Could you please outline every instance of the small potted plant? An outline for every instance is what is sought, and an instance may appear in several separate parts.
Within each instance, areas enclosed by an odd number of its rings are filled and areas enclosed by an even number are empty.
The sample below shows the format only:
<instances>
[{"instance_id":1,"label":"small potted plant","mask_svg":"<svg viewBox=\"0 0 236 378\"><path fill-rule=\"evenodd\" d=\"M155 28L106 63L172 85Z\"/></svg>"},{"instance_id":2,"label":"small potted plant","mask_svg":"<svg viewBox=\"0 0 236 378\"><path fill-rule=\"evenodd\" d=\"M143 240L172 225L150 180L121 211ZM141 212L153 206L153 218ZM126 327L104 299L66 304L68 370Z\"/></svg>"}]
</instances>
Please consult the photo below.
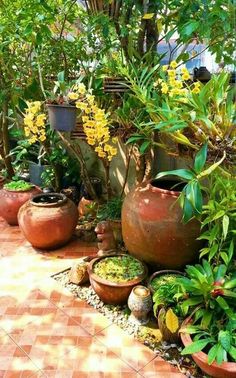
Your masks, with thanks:
<instances>
[{"instance_id":1,"label":"small potted plant","mask_svg":"<svg viewBox=\"0 0 236 378\"><path fill-rule=\"evenodd\" d=\"M154 290L153 299L154 306L153 307L154 314L157 318L159 328L162 334L162 338L166 341L173 342L177 341L179 336L178 333L182 319L182 313L179 301L180 298L182 298L183 294L179 280L181 272L169 271L167 270L165 274L163 270L158 276L153 275L151 280L151 284L149 283L150 287Z\"/></svg>"},{"instance_id":2,"label":"small potted plant","mask_svg":"<svg viewBox=\"0 0 236 378\"><path fill-rule=\"evenodd\" d=\"M12 181L4 185L0 192L0 215L6 220L9 225L18 225L17 215L20 207L32 197L37 194L40 193L40 189L29 183L22 180L15 180L17 181Z\"/></svg>"},{"instance_id":3,"label":"small potted plant","mask_svg":"<svg viewBox=\"0 0 236 378\"><path fill-rule=\"evenodd\" d=\"M140 261L126 254L117 255L101 256L91 261L88 270L91 285L99 297L104 303L116 305L123 304L126 302L133 287L141 283L146 277L148 272L146 266Z\"/></svg>"},{"instance_id":4,"label":"small potted plant","mask_svg":"<svg viewBox=\"0 0 236 378\"><path fill-rule=\"evenodd\" d=\"M71 86L66 83L64 77L64 72L60 72L58 75L58 79L55 83L53 93L51 97L47 102L47 106L50 126L54 130L67 132L71 132L75 127L76 125L77 109L75 105L75 101L77 101L81 95L84 95L85 91L85 86L81 83L76 84Z\"/></svg>"},{"instance_id":5,"label":"small potted plant","mask_svg":"<svg viewBox=\"0 0 236 378\"><path fill-rule=\"evenodd\" d=\"M188 316L180 330L181 338L185 347L181 354L190 354L198 366L207 374L213 377L236 377L236 338L235 334L236 328L236 318L235 314L236 308L236 277L235 272L229 272L228 267L223 264L212 267L208 261L203 260L202 265L188 266L186 270L188 277L180 278L183 290L186 292L186 298L181 305L183 312Z\"/></svg>"},{"instance_id":6,"label":"small potted plant","mask_svg":"<svg viewBox=\"0 0 236 378\"><path fill-rule=\"evenodd\" d=\"M105 204L99 206L97 213L97 219L99 222L104 221L109 221L110 224L113 231L113 233L115 240L118 244L122 242L122 237L121 216L121 211L123 200L121 197L114 197L106 202Z\"/></svg>"}]
</instances>

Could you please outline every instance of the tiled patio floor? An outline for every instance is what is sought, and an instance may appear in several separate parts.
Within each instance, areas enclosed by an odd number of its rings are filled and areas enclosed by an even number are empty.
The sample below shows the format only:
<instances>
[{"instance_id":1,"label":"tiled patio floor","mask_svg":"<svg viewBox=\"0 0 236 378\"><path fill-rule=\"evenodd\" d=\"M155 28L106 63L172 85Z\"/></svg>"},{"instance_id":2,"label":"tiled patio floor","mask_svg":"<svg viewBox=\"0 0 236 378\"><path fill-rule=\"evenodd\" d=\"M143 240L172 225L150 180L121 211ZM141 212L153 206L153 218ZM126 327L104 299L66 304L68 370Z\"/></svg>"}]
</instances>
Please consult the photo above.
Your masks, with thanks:
<instances>
[{"instance_id":1,"label":"tiled patio floor","mask_svg":"<svg viewBox=\"0 0 236 378\"><path fill-rule=\"evenodd\" d=\"M18 227L10 227L0 219L0 378L52 377L59 378L132 378L144 377L179 378L184 376L173 367L156 355L149 349L126 334L119 328L111 323L94 309L82 301L76 298L52 279L51 275L69 267L73 264L73 259L87 255L96 254L96 248L75 238L67 246L52 252L35 250L23 237Z\"/></svg>"}]
</instances>

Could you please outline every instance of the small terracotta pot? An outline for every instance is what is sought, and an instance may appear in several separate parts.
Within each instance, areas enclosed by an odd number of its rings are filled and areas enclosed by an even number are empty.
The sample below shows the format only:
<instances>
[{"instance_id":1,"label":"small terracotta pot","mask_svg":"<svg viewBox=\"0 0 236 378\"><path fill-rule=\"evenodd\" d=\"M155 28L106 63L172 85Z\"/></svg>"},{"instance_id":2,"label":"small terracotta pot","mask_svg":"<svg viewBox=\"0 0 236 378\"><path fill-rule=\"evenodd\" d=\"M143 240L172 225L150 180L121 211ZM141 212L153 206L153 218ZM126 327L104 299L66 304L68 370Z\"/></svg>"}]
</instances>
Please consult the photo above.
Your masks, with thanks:
<instances>
[{"instance_id":1,"label":"small terracotta pot","mask_svg":"<svg viewBox=\"0 0 236 378\"><path fill-rule=\"evenodd\" d=\"M153 295L155 291L154 290L151 285L151 283L153 280L155 278L159 276L166 275L179 275L184 276L186 275L182 272L177 270L159 270L161 271L154 272L150 277L148 281L148 287Z\"/></svg>"},{"instance_id":2,"label":"small terracotta pot","mask_svg":"<svg viewBox=\"0 0 236 378\"><path fill-rule=\"evenodd\" d=\"M167 328L165 320L167 309L163 307L159 310L157 318L158 327L161 332L162 336L162 340L165 341L172 343L174 343L178 341L179 339L179 330L181 325L182 319L180 320L179 318L179 328L173 333Z\"/></svg>"},{"instance_id":3,"label":"small terracotta pot","mask_svg":"<svg viewBox=\"0 0 236 378\"><path fill-rule=\"evenodd\" d=\"M0 190L0 216L5 219L8 224L11 225L18 225L18 220L17 218L18 212L22 205L35 195L41 192L41 189L37 187L33 187L32 189L25 191L17 191L6 189L4 189L4 188Z\"/></svg>"},{"instance_id":4,"label":"small terracotta pot","mask_svg":"<svg viewBox=\"0 0 236 378\"><path fill-rule=\"evenodd\" d=\"M78 216L78 210L74 203L65 196L65 195L57 193L53 193L49 194L41 194L36 196L21 207L18 216L19 226L25 237L34 247L42 249L52 249L63 245L69 241L72 236L77 224ZM39 202L43 197L47 202L43 203Z\"/></svg>"},{"instance_id":5,"label":"small terracotta pot","mask_svg":"<svg viewBox=\"0 0 236 378\"><path fill-rule=\"evenodd\" d=\"M90 215L91 217L95 217L96 215L97 205L94 200L87 199L84 197L83 196L79 202L78 206L79 216L81 217Z\"/></svg>"},{"instance_id":6,"label":"small terracotta pot","mask_svg":"<svg viewBox=\"0 0 236 378\"><path fill-rule=\"evenodd\" d=\"M118 305L126 303L129 296L134 286L140 284L146 277L148 273L147 266L143 264L144 269L144 273L137 278L123 283L117 283L106 280L99 277L95 274L93 270L94 264L102 259L107 258L114 256L118 257L114 254L115 255L103 256L99 257L91 261L89 265L88 270L90 282L94 290L102 301L107 304ZM118 256L127 256L128 255L122 254Z\"/></svg>"},{"instance_id":7,"label":"small terracotta pot","mask_svg":"<svg viewBox=\"0 0 236 378\"><path fill-rule=\"evenodd\" d=\"M236 363L232 362L224 362L220 365L219 365L215 362L213 362L210 366L207 361L208 357L204 352L200 351L200 352L192 354L192 357L196 364L200 367L202 371L212 377L219 378L236 378ZM183 344L185 347L190 345L192 342L191 336L190 335L186 333L180 332L180 336ZM185 322L184 320L183 326L185 326L191 323L191 319L187 318Z\"/></svg>"}]
</instances>

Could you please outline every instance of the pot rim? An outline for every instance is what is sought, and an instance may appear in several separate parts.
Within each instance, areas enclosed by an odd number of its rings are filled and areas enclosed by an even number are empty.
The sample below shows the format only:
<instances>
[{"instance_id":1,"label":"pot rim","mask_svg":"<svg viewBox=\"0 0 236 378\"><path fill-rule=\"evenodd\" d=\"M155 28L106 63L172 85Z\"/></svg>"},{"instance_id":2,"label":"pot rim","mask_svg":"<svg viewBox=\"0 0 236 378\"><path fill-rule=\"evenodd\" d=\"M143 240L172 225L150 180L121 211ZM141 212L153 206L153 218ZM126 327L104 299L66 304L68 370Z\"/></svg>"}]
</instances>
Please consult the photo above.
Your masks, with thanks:
<instances>
[{"instance_id":1,"label":"pot rim","mask_svg":"<svg viewBox=\"0 0 236 378\"><path fill-rule=\"evenodd\" d=\"M128 281L124 283L120 283L112 282L108 280L101 278L97 275L94 273L93 268L94 264L98 261L102 259L110 257L128 256L130 255L124 254L118 254L120 255L114 254L110 254L112 255L106 255L98 257L90 261L88 268L89 277L101 284L110 286L115 287L126 287L133 286L140 283L141 282L145 279L148 273L148 269L146 265L142 261L137 259L132 256L131 257L138 261L142 263L144 270L144 272L137 278Z\"/></svg>"},{"instance_id":2,"label":"pot rim","mask_svg":"<svg viewBox=\"0 0 236 378\"><path fill-rule=\"evenodd\" d=\"M223 369L230 372L231 373L235 372L236 374L236 363L234 362L223 362L219 365L215 362L213 362L210 366L208 363L207 358L207 354L201 351L196 353L191 354L192 357L195 358L206 365L210 368L219 369ZM180 333L181 340L184 346L188 346L189 345L193 342L191 337L188 333L181 332L180 328L179 334ZM184 325L185 326L191 323L192 321L191 317L187 317L182 324L181 329Z\"/></svg>"},{"instance_id":3,"label":"pot rim","mask_svg":"<svg viewBox=\"0 0 236 378\"><path fill-rule=\"evenodd\" d=\"M77 109L76 106L68 104L53 104L47 103L46 106L50 108L50 107L59 108L69 108L74 110Z\"/></svg>"},{"instance_id":4,"label":"pot rim","mask_svg":"<svg viewBox=\"0 0 236 378\"><path fill-rule=\"evenodd\" d=\"M60 193L41 193L34 196L33 197L30 201L30 204L37 207L59 207L64 204L68 201L68 199L64 194ZM42 197L47 197L52 196L52 195L59 198L58 202L46 203L39 203L33 201L38 198L44 196Z\"/></svg>"},{"instance_id":5,"label":"pot rim","mask_svg":"<svg viewBox=\"0 0 236 378\"><path fill-rule=\"evenodd\" d=\"M170 274L177 275L186 276L186 274L185 273L178 270L168 269L164 269L166 270L160 270L153 273L148 280L148 287L153 295L155 292L151 285L152 280L158 276L166 275Z\"/></svg>"},{"instance_id":6,"label":"pot rim","mask_svg":"<svg viewBox=\"0 0 236 378\"><path fill-rule=\"evenodd\" d=\"M148 185L150 185L151 189L154 192L158 192L167 195L173 196L177 198L178 198L181 193L181 191L178 191L166 189L161 188L157 186L152 185L152 184L154 181L158 182L169 181L167 180L163 180L153 179L149 181L148 180ZM180 183L185 183L179 180L176 180Z\"/></svg>"}]
</instances>

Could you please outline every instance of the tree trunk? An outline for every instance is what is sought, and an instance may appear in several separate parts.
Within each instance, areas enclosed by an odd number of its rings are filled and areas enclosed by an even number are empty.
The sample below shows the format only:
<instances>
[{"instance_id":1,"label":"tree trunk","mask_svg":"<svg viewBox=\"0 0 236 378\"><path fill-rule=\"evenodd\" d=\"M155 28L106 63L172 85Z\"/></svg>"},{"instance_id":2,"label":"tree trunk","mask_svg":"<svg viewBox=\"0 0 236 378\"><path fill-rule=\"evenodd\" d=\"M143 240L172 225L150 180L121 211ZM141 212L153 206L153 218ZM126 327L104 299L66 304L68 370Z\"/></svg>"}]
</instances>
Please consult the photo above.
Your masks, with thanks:
<instances>
[{"instance_id":1,"label":"tree trunk","mask_svg":"<svg viewBox=\"0 0 236 378\"><path fill-rule=\"evenodd\" d=\"M9 155L10 151L9 142L8 121L7 119L8 113L8 102L6 99L3 104L2 110L1 123L1 137L2 141L1 146L1 152L7 172L8 177L11 178L14 176L14 168L13 170L11 159Z\"/></svg>"}]
</instances>

